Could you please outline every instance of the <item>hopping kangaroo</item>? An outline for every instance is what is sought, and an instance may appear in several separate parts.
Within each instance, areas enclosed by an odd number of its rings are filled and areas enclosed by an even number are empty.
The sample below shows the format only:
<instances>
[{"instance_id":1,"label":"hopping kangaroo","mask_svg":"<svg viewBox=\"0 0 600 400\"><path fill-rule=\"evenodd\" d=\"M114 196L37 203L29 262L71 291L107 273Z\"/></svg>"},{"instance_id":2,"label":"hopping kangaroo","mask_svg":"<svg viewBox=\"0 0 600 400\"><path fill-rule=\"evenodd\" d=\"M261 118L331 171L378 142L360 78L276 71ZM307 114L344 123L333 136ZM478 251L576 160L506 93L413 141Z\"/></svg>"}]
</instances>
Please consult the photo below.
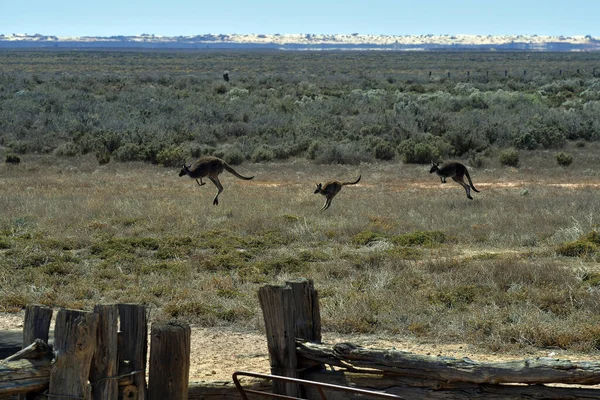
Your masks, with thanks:
<instances>
[{"instance_id":1,"label":"hopping kangaroo","mask_svg":"<svg viewBox=\"0 0 600 400\"><path fill-rule=\"evenodd\" d=\"M226 170L239 178L247 180L253 179L253 177L246 177L239 174L223 160L219 158L211 156L200 157L194 164L188 166L184 165L179 174L180 177L186 175L187 175L191 178L195 179L200 187L206 183L202 182L202 178L207 177L214 183L218 190L218 191L213 201L213 205L218 205L218 196L223 191L223 187L219 180L219 174Z\"/></svg>"},{"instance_id":2,"label":"hopping kangaroo","mask_svg":"<svg viewBox=\"0 0 600 400\"><path fill-rule=\"evenodd\" d=\"M446 178L450 177L456 182L463 186L466 192L467 198L472 199L470 192L470 189L472 189L476 192L480 192L474 186L470 177L469 173L467 169L463 164L456 162L449 163L445 165L441 168L439 168L437 163L432 162L432 166L429 172L439 175L442 183L446 183ZM467 185L464 181L464 176L466 176L468 180L469 184Z\"/></svg>"},{"instance_id":3,"label":"hopping kangaroo","mask_svg":"<svg viewBox=\"0 0 600 400\"><path fill-rule=\"evenodd\" d=\"M332 199L340 192L343 186L356 184L360 181L361 177L360 175L357 180L353 182L348 182L330 181L324 184L318 183L315 191L313 192L316 194L320 193L326 197L326 201L324 205L320 211L325 210L330 207Z\"/></svg>"}]
</instances>

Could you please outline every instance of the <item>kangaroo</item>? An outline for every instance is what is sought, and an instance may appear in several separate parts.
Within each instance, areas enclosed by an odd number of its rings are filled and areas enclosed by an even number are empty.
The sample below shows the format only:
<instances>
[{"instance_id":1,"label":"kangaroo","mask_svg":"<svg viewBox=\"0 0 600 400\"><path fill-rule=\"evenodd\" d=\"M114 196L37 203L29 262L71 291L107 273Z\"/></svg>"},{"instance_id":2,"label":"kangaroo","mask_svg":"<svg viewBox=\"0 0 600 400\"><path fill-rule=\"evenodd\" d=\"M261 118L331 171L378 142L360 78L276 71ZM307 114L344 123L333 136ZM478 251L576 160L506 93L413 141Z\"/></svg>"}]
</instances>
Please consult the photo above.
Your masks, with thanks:
<instances>
[{"instance_id":1,"label":"kangaroo","mask_svg":"<svg viewBox=\"0 0 600 400\"><path fill-rule=\"evenodd\" d=\"M353 182L348 182L330 181L322 185L321 183L317 183L317 187L314 193L316 194L320 193L326 197L326 201L324 205L320 211L324 211L330 207L332 199L340 192L343 186L348 185L352 185L356 184L360 181L361 177L360 175L357 180Z\"/></svg>"},{"instance_id":2,"label":"kangaroo","mask_svg":"<svg viewBox=\"0 0 600 400\"><path fill-rule=\"evenodd\" d=\"M214 183L218 190L218 191L213 201L213 205L218 205L218 196L223 191L223 187L219 180L218 176L222 173L224 169L236 176L236 177L247 180L253 179L254 176L248 177L243 176L238 173L222 159L212 156L206 156L200 158L193 164L189 166L184 165L179 174L180 177L186 175L187 175L191 178L195 179L199 186L205 185L206 183L202 181L202 178L207 177Z\"/></svg>"},{"instance_id":3,"label":"kangaroo","mask_svg":"<svg viewBox=\"0 0 600 400\"><path fill-rule=\"evenodd\" d=\"M439 168L437 163L432 162L432 166L429 172L431 173L435 173L439 176L442 183L446 183L446 178L450 177L456 182L463 186L466 192L467 198L472 200L473 199L470 193L470 189L472 189L476 192L480 192L474 186L471 179L468 171L465 165L457 162L452 162L445 165L441 168ZM468 178L469 186L464 181L464 176Z\"/></svg>"}]
</instances>

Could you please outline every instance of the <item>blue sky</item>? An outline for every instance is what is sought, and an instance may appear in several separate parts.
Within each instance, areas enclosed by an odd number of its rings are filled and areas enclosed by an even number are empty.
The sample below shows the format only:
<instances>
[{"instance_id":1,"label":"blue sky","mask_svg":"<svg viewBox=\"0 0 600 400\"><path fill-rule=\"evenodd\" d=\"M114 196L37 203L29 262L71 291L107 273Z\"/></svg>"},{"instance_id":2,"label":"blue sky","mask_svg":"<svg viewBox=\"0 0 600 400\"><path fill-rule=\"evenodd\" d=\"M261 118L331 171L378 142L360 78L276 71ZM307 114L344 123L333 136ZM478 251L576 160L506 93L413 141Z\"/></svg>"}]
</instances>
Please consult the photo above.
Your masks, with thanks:
<instances>
[{"instance_id":1,"label":"blue sky","mask_svg":"<svg viewBox=\"0 0 600 400\"><path fill-rule=\"evenodd\" d=\"M136 35L144 33L169 36L228 33L309 33L318 34L349 33L405 35L430 34L488 34L585 35L600 36L600 1L594 0L453 0L414 0L410 1L376 0L305 0L301 1L271 0L188 0L137 0L133 1L102 0L0 0L0 34L20 33L65 36L73 35L84 36Z\"/></svg>"}]
</instances>

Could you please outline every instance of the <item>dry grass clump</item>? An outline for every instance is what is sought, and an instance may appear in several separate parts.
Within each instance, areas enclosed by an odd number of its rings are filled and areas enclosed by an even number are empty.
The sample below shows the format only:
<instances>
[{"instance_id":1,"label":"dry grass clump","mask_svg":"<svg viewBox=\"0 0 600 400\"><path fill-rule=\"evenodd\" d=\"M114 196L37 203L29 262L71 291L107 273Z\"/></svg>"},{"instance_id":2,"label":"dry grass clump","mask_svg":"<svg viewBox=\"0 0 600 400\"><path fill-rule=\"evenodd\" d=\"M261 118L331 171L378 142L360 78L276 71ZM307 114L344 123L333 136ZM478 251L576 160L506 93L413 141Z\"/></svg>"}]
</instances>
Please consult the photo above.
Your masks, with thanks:
<instances>
[{"instance_id":1,"label":"dry grass clump","mask_svg":"<svg viewBox=\"0 0 600 400\"><path fill-rule=\"evenodd\" d=\"M134 302L148 304L156 313L204 325L230 325L260 330L262 319L256 296L258 287L300 277L313 279L320 294L324 329L342 332L386 332L441 341L466 341L496 350L551 346L590 351L598 347L600 272L592 257L556 257L555 248L568 241L584 241L592 247L599 245L590 215L600 204L596 186L562 187L556 183L587 183L593 178L589 170L558 168L551 180L537 171L553 154L523 153L520 170L508 170L491 163L488 170L475 170L470 174L481 191L473 202L466 199L462 187L450 183L443 185L423 167L386 163L321 167L302 160L278 164L244 164L242 169L257 176L248 182L225 176L220 206L212 206L214 188L176 177L178 171L134 163L98 165L92 157L65 160L25 156L19 166L0 166L0 304L2 311L16 311L31 303L89 309L100 302ZM320 212L322 198L313 194L314 182L358 175L364 176L360 184L343 190L327 212ZM586 158L591 145L575 157ZM526 197L519 194L524 187L530 190Z\"/></svg>"}]
</instances>

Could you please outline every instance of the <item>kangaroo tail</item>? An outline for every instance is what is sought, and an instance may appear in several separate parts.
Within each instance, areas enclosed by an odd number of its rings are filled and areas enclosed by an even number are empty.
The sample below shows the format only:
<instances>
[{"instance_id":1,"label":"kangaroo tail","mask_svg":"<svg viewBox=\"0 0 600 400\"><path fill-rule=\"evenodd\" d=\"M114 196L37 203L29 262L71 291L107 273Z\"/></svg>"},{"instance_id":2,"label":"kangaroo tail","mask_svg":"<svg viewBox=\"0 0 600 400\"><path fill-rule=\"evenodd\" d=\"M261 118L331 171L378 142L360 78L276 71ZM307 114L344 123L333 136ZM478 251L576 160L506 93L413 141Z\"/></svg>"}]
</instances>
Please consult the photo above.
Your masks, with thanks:
<instances>
[{"instance_id":1,"label":"kangaroo tail","mask_svg":"<svg viewBox=\"0 0 600 400\"><path fill-rule=\"evenodd\" d=\"M232 174L237 177L241 179L250 180L254 178L254 176L250 177L246 177L241 175L238 173L231 167L226 163L224 161L223 165L224 169L225 169Z\"/></svg>"},{"instance_id":2,"label":"kangaroo tail","mask_svg":"<svg viewBox=\"0 0 600 400\"><path fill-rule=\"evenodd\" d=\"M480 192L479 190L475 188L472 182L471 178L467 169L465 167L465 174L469 182L470 187L476 192Z\"/></svg>"},{"instance_id":3,"label":"kangaroo tail","mask_svg":"<svg viewBox=\"0 0 600 400\"><path fill-rule=\"evenodd\" d=\"M360 174L358 178L356 181L352 182L343 182L342 185L351 185L356 184L360 181L361 177Z\"/></svg>"}]
</instances>

